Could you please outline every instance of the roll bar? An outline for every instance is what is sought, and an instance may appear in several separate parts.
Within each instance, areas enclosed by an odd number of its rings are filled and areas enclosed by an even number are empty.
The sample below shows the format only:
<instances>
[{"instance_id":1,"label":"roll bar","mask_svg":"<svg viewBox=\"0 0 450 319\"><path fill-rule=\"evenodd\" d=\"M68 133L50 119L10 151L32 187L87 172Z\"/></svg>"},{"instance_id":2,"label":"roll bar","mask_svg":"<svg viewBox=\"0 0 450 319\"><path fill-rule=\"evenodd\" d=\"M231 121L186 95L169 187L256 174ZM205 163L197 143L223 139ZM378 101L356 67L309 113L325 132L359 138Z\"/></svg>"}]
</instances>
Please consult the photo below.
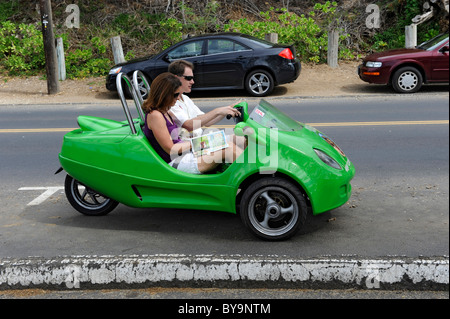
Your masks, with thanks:
<instances>
[{"instance_id":1,"label":"roll bar","mask_svg":"<svg viewBox=\"0 0 450 319\"><path fill-rule=\"evenodd\" d=\"M127 120L131 130L132 134L137 134L136 128L135 128L132 116L127 103L123 90L122 84L122 80L125 82L128 88L129 92L131 92L138 114L140 118L140 124L144 123L145 117L141 106L142 104L138 96L140 95L136 90L136 89L132 82L127 75L121 72L117 76L116 81L116 85L117 89L125 114Z\"/></svg>"},{"instance_id":2,"label":"roll bar","mask_svg":"<svg viewBox=\"0 0 450 319\"><path fill-rule=\"evenodd\" d=\"M146 90L149 95L150 91L150 86L144 74L139 70L135 70L133 73L133 79L132 83L135 88L141 107L144 101L143 100L142 92L141 88Z\"/></svg>"}]
</instances>

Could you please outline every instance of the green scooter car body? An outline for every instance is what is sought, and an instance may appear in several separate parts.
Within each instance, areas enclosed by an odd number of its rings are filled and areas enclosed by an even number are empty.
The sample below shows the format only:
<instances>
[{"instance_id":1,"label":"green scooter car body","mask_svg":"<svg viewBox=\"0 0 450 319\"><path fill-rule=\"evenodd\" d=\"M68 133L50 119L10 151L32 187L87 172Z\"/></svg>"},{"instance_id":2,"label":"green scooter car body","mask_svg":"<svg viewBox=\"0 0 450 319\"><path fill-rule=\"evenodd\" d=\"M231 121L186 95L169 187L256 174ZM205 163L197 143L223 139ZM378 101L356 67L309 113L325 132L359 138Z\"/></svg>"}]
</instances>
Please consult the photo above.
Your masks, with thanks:
<instances>
[{"instance_id":1,"label":"green scooter car body","mask_svg":"<svg viewBox=\"0 0 450 319\"><path fill-rule=\"evenodd\" d=\"M66 134L59 157L60 163L69 176L69 182L74 181L106 199L132 207L147 208L151 207L223 211L233 213L244 212L243 221L255 235L267 239L285 239L292 236L306 220L306 206L310 206L314 215L337 208L347 202L351 195L351 181L355 172L354 166L339 148L327 137L312 127L295 121L262 99L249 115L247 102L238 103L242 115L234 129L234 134L247 137L247 148L234 163L222 165L221 170L200 175L186 173L169 166L153 149L143 132L143 119L134 119L122 122L90 116L79 116L78 121L80 128ZM72 199L73 195L66 179L66 193L71 204L80 211Z\"/></svg>"}]
</instances>

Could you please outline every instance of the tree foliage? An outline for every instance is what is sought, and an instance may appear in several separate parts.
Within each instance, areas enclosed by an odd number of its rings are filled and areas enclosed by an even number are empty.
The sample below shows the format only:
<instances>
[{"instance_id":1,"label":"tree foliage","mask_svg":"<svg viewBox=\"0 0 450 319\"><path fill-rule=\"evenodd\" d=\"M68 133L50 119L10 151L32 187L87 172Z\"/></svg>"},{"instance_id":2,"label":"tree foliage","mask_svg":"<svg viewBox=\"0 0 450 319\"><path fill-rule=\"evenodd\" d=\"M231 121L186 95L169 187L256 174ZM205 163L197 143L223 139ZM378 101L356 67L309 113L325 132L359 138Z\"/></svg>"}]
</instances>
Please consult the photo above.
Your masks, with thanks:
<instances>
[{"instance_id":1,"label":"tree foliage","mask_svg":"<svg viewBox=\"0 0 450 319\"><path fill-rule=\"evenodd\" d=\"M205 1L195 0L80 0L76 2L80 10L80 27L69 29L65 24L68 14L64 11L73 0L53 0L52 5L55 36L63 37L68 77L104 76L114 63L109 38L120 35L126 59L154 54L181 40L182 36L227 31L243 32L263 39L266 33L278 33L279 42L295 45L298 56L303 62L321 63L326 60L328 31L333 28L340 31L340 59L355 59L374 50L380 50L404 46L404 27L409 24L414 16L422 12L424 0L346 0L335 2L319 0L209 0ZM43 73L45 64L40 23L38 0L11 0L0 3L0 72L14 75ZM419 41L424 41L439 33L448 29L448 19L443 24L442 19L430 21L419 27ZM376 4L380 7L381 25L380 29L368 29L365 23L367 15L365 10L368 4ZM33 8L24 11L20 8Z\"/></svg>"}]
</instances>

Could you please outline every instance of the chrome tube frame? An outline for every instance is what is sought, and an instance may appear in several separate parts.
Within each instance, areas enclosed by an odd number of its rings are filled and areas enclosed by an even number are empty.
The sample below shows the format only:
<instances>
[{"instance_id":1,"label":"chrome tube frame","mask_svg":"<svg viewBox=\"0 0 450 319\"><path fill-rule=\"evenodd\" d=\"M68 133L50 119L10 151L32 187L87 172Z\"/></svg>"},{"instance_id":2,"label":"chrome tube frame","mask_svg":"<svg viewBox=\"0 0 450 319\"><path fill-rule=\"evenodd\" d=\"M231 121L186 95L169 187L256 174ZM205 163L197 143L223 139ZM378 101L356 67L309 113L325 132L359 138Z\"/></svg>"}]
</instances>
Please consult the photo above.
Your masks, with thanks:
<instances>
[{"instance_id":1,"label":"chrome tube frame","mask_svg":"<svg viewBox=\"0 0 450 319\"><path fill-rule=\"evenodd\" d=\"M144 101L142 96L141 91L139 87L139 79L141 79L142 86L143 84L147 90L148 94L150 93L150 86L144 74L139 70L135 70L133 73L133 80L132 82L135 89L137 93L138 99L140 103L141 106L141 108Z\"/></svg>"},{"instance_id":2,"label":"chrome tube frame","mask_svg":"<svg viewBox=\"0 0 450 319\"><path fill-rule=\"evenodd\" d=\"M125 97L122 86L122 79L124 80L133 96L133 98L136 104L137 95L135 91L135 89L127 75L126 75L121 72L122 73L119 73L116 79L117 92L118 92L125 114L127 120L131 130L132 134L136 135L137 133L132 117L132 116L127 103ZM143 118L140 119L143 121Z\"/></svg>"}]
</instances>

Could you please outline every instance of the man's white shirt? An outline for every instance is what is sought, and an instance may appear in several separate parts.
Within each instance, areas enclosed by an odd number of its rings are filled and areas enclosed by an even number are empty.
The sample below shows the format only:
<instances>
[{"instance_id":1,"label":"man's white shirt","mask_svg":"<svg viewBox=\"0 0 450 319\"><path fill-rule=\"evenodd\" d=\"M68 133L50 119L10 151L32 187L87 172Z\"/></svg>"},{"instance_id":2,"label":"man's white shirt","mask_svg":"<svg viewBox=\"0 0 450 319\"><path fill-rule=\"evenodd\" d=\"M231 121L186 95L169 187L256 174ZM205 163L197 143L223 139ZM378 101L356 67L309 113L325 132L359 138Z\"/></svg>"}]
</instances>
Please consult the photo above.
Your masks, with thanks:
<instances>
[{"instance_id":1,"label":"man's white shirt","mask_svg":"<svg viewBox=\"0 0 450 319\"><path fill-rule=\"evenodd\" d=\"M205 113L200 110L188 96L182 94L180 99L177 100L176 104L172 107L170 111L171 111L175 118L173 119L177 126L182 127L185 121L192 119L196 117ZM203 131L199 123L194 123L194 129L191 135L194 137L202 135Z\"/></svg>"}]
</instances>

